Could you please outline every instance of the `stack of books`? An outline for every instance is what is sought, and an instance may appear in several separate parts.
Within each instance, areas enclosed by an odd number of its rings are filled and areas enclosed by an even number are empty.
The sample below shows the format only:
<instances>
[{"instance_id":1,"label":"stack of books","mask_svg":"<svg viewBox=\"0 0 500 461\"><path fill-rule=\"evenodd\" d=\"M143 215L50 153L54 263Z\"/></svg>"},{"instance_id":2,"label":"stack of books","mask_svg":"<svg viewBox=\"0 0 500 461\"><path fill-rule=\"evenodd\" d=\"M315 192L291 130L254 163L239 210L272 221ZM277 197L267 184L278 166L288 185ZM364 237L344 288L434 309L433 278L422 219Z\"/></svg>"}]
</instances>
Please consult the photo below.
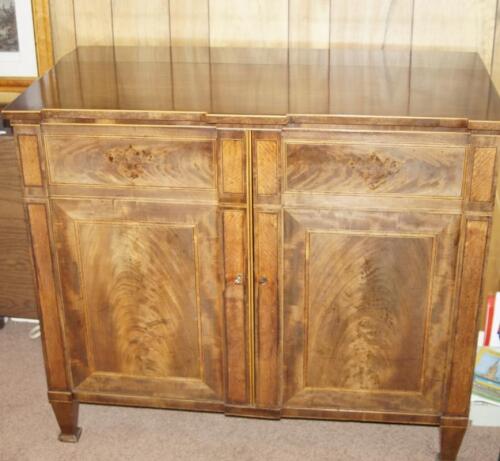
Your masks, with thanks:
<instances>
[{"instance_id":1,"label":"stack of books","mask_svg":"<svg viewBox=\"0 0 500 461\"><path fill-rule=\"evenodd\" d=\"M474 376L473 393L477 398L473 399L500 405L500 291L494 296L488 296L487 313L482 344L478 352L477 356Z\"/></svg>"}]
</instances>

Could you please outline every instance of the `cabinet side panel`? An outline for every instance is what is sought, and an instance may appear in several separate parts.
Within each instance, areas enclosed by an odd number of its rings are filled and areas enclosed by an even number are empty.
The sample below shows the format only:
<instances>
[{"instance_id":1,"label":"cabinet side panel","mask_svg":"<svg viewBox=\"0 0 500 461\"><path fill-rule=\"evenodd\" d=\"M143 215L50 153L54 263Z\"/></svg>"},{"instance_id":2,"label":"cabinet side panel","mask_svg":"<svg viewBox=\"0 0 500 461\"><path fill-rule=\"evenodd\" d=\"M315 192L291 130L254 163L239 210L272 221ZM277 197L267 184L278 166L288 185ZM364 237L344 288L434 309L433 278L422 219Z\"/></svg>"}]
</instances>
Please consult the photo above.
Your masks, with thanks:
<instances>
[{"instance_id":1,"label":"cabinet side panel","mask_svg":"<svg viewBox=\"0 0 500 461\"><path fill-rule=\"evenodd\" d=\"M47 218L45 205L39 204L28 204L28 210L36 277L38 288L38 296L46 364L49 390L64 390L68 389L68 383L65 368L64 348L59 317L52 259L50 249Z\"/></svg>"},{"instance_id":2,"label":"cabinet side panel","mask_svg":"<svg viewBox=\"0 0 500 461\"><path fill-rule=\"evenodd\" d=\"M477 317L481 288L489 221L485 220L467 220L465 227L465 242L462 267L461 282L457 307L458 311L453 337L453 354L451 364L446 414L461 415L468 413L470 394L477 331L475 327Z\"/></svg>"}]
</instances>

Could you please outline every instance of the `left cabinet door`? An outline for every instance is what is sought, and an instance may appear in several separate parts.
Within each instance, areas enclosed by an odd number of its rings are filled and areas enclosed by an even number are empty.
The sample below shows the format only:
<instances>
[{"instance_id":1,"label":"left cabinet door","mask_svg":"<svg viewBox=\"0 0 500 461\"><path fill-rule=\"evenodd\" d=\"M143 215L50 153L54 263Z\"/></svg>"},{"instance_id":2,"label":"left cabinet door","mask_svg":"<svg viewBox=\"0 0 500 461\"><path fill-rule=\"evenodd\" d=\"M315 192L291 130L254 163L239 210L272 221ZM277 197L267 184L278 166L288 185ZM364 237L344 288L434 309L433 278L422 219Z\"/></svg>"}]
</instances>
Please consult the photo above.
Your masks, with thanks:
<instances>
[{"instance_id":1,"label":"left cabinet door","mask_svg":"<svg viewBox=\"0 0 500 461\"><path fill-rule=\"evenodd\" d=\"M74 392L99 402L99 395L105 394L107 403L111 397L121 404L120 396L139 399L134 404L189 407L189 402L206 402L207 409L223 400L223 306L220 267L221 226L216 204L176 204L158 201L86 198L53 198L51 202L52 220L64 309L64 326ZM146 397L155 401L141 401Z\"/></svg>"}]
</instances>

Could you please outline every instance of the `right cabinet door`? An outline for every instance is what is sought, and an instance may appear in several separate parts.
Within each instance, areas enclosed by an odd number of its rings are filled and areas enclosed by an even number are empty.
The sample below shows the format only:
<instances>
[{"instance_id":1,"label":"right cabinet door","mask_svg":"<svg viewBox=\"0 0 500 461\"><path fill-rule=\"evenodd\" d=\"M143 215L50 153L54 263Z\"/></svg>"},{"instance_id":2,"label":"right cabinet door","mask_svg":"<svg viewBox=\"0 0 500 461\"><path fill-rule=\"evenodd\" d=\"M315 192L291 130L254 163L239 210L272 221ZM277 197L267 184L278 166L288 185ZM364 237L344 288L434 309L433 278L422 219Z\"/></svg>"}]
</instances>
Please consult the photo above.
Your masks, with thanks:
<instances>
[{"instance_id":1,"label":"right cabinet door","mask_svg":"<svg viewBox=\"0 0 500 461\"><path fill-rule=\"evenodd\" d=\"M460 207L463 186L462 182L466 148L459 138L440 138L440 144L425 143L403 135L370 135L359 140L335 135L305 140L286 133L282 143L282 244L280 265L282 269L282 407L292 413L347 410L428 414L439 414L445 377L461 220Z\"/></svg>"}]
</instances>

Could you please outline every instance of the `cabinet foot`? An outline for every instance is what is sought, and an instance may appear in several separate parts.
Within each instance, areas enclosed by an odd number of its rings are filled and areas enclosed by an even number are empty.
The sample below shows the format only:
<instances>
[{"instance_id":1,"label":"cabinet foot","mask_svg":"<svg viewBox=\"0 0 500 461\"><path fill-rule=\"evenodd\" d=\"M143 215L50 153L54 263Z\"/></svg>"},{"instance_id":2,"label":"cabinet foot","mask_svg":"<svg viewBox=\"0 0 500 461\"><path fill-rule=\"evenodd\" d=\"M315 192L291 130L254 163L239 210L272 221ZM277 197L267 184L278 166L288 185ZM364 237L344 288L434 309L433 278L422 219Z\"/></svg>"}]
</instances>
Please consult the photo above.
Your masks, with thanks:
<instances>
[{"instance_id":1,"label":"cabinet foot","mask_svg":"<svg viewBox=\"0 0 500 461\"><path fill-rule=\"evenodd\" d=\"M59 426L61 431L58 439L62 442L76 443L79 439L82 431L78 426L79 403L75 401L50 401Z\"/></svg>"},{"instance_id":2,"label":"cabinet foot","mask_svg":"<svg viewBox=\"0 0 500 461\"><path fill-rule=\"evenodd\" d=\"M3 329L5 325L6 321L5 323L5 317L1 316L0 317L0 329Z\"/></svg>"},{"instance_id":3,"label":"cabinet foot","mask_svg":"<svg viewBox=\"0 0 500 461\"><path fill-rule=\"evenodd\" d=\"M440 452L437 460L444 461L455 461L457 457L464 436L467 428L467 426L446 426L442 425L440 428Z\"/></svg>"}]
</instances>

